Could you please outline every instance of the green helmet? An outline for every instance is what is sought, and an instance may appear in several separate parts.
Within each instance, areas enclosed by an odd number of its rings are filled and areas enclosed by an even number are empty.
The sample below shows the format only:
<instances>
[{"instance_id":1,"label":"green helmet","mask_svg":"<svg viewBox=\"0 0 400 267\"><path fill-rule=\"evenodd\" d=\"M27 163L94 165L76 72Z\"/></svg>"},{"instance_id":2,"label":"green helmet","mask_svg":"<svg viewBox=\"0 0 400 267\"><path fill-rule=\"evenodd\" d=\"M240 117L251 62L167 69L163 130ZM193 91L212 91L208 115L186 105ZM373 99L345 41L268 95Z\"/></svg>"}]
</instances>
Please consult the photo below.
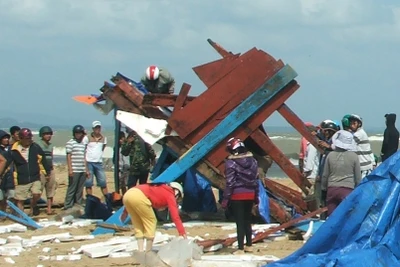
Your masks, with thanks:
<instances>
[{"instance_id":1,"label":"green helmet","mask_svg":"<svg viewBox=\"0 0 400 267\"><path fill-rule=\"evenodd\" d=\"M51 135L53 134L53 130L48 126L44 126L40 128L39 132L39 136L42 137L42 135L46 133L50 133Z\"/></svg>"},{"instance_id":2,"label":"green helmet","mask_svg":"<svg viewBox=\"0 0 400 267\"><path fill-rule=\"evenodd\" d=\"M350 120L352 117L352 115L350 114L348 114L343 117L341 123L342 121L342 125L344 129L349 128L350 126Z\"/></svg>"}]
</instances>

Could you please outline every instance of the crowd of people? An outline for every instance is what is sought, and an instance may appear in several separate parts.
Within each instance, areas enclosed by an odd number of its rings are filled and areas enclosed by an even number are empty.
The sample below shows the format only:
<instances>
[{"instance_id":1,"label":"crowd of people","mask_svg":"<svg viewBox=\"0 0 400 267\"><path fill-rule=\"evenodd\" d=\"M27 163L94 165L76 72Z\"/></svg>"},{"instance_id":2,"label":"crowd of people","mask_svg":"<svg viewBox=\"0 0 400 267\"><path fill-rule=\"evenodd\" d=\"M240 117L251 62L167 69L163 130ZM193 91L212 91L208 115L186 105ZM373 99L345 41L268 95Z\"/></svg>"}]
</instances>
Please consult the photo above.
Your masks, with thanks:
<instances>
[{"instance_id":1,"label":"crowd of people","mask_svg":"<svg viewBox=\"0 0 400 267\"><path fill-rule=\"evenodd\" d=\"M368 136L363 127L363 121L361 117L355 114L348 114L343 117L340 123L330 120L326 120L315 126L310 123L305 124L313 135L317 138L320 151L303 137L301 143L301 147L299 163L299 167L304 177L308 178L314 185L314 195L316 196L317 204L319 207L328 206L327 216L329 216L343 200L360 183L361 179L371 173L373 169L379 164L379 157L382 162L386 160L398 150L399 142L399 133L395 126L396 114L385 114L387 128L385 129L380 157L373 154Z\"/></svg>"}]
</instances>

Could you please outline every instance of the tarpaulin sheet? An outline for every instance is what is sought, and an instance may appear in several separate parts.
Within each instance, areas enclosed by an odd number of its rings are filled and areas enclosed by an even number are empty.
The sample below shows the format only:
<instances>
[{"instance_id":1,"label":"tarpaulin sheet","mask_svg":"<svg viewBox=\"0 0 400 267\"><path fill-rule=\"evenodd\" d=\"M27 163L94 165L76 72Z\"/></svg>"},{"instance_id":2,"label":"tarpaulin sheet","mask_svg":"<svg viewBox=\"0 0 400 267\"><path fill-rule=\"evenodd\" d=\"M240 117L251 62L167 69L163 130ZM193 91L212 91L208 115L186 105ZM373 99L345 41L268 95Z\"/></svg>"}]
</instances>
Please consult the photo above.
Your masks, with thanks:
<instances>
[{"instance_id":1,"label":"tarpaulin sheet","mask_svg":"<svg viewBox=\"0 0 400 267\"><path fill-rule=\"evenodd\" d=\"M384 162L368 176L364 178L358 187L348 196L304 246L284 259L265 266L272 267L311 266L316 267L320 266L333 267L345 266L360 267L400 266L400 222L399 215L400 203L399 199L400 193L400 151Z\"/></svg>"}]
</instances>

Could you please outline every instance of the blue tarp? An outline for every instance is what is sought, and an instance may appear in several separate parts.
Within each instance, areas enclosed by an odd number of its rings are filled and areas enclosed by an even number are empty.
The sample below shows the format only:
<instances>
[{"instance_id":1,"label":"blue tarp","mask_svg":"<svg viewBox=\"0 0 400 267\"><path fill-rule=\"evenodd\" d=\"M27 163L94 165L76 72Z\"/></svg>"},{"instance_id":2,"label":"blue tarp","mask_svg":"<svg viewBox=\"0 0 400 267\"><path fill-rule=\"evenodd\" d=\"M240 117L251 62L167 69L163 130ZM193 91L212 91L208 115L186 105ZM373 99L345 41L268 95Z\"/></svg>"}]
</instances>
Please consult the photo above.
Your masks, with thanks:
<instances>
[{"instance_id":1,"label":"blue tarp","mask_svg":"<svg viewBox=\"0 0 400 267\"><path fill-rule=\"evenodd\" d=\"M187 170L185 177L184 184L184 193L185 193L182 205L182 210L189 212L203 211L201 212L216 212L217 210L215 197L213 193L212 188L209 182L199 174L197 172L194 168Z\"/></svg>"},{"instance_id":2,"label":"blue tarp","mask_svg":"<svg viewBox=\"0 0 400 267\"><path fill-rule=\"evenodd\" d=\"M259 211L260 215L266 223L270 223L270 218L269 203L269 199L265 189L261 181L262 180L258 180L259 188L259 197L258 195L259 201Z\"/></svg>"},{"instance_id":3,"label":"blue tarp","mask_svg":"<svg viewBox=\"0 0 400 267\"><path fill-rule=\"evenodd\" d=\"M338 267L344 266L361 267L400 266L400 220L399 216L400 204L399 198L400 190L400 151L383 163L362 181L360 185L348 196L304 246L284 259L266 266L270 267L319 266Z\"/></svg>"}]
</instances>

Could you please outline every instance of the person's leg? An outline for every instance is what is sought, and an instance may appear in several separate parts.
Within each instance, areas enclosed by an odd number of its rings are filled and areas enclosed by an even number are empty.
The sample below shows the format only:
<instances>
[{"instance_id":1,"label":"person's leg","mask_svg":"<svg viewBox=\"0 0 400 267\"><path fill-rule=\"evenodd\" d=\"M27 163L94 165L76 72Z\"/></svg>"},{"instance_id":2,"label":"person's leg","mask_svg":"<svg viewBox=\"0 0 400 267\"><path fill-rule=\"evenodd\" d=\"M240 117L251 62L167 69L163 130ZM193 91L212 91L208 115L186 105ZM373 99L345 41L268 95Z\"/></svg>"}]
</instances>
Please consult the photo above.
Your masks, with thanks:
<instances>
[{"instance_id":1,"label":"person's leg","mask_svg":"<svg viewBox=\"0 0 400 267\"><path fill-rule=\"evenodd\" d=\"M128 181L128 189L133 187L137 185L138 179L137 175L129 174Z\"/></svg>"},{"instance_id":2,"label":"person's leg","mask_svg":"<svg viewBox=\"0 0 400 267\"><path fill-rule=\"evenodd\" d=\"M46 182L45 186L47 202L47 214L52 214L53 212L52 210L53 200L55 193L57 185L55 174L55 171L53 170L50 175L49 179Z\"/></svg>"},{"instance_id":3,"label":"person's leg","mask_svg":"<svg viewBox=\"0 0 400 267\"><path fill-rule=\"evenodd\" d=\"M129 173L129 172L124 170L120 172L120 187L122 195L124 195L127 191L127 181Z\"/></svg>"},{"instance_id":4,"label":"person's leg","mask_svg":"<svg viewBox=\"0 0 400 267\"><path fill-rule=\"evenodd\" d=\"M64 204L64 209L69 209L73 207L76 194L76 190L78 181L77 177L78 173L73 173L73 176L69 177L68 178L68 187L66 193Z\"/></svg>"},{"instance_id":5,"label":"person's leg","mask_svg":"<svg viewBox=\"0 0 400 267\"><path fill-rule=\"evenodd\" d=\"M327 216L330 216L337 207L338 205L338 188L334 187L329 187L327 191L326 203L327 205L328 210L327 212Z\"/></svg>"},{"instance_id":6,"label":"person's leg","mask_svg":"<svg viewBox=\"0 0 400 267\"><path fill-rule=\"evenodd\" d=\"M240 250L244 250L244 246L245 228L245 222L244 215L245 217L244 207L244 202L240 200L231 200L231 206L237 229L237 233L238 249Z\"/></svg>"},{"instance_id":7,"label":"person's leg","mask_svg":"<svg viewBox=\"0 0 400 267\"><path fill-rule=\"evenodd\" d=\"M106 175L102 163L95 163L94 166L94 175L96 178L96 180L97 186L101 188L103 195L106 195L108 192L106 179Z\"/></svg>"},{"instance_id":8,"label":"person's leg","mask_svg":"<svg viewBox=\"0 0 400 267\"><path fill-rule=\"evenodd\" d=\"M92 195L92 191L94 175L95 170L94 169L94 163L90 162L87 162L88 169L90 174L88 179L86 179L85 184L86 190L86 194L88 195Z\"/></svg>"},{"instance_id":9,"label":"person's leg","mask_svg":"<svg viewBox=\"0 0 400 267\"><path fill-rule=\"evenodd\" d=\"M149 172L145 172L147 173L141 174L138 176L139 184L146 184L148 180Z\"/></svg>"},{"instance_id":10,"label":"person's leg","mask_svg":"<svg viewBox=\"0 0 400 267\"><path fill-rule=\"evenodd\" d=\"M253 203L255 203L251 200L245 200L243 201L244 211L244 218L243 216L244 221L244 225L246 241L246 245L247 247L251 247L252 245L252 225L251 227L252 213Z\"/></svg>"},{"instance_id":11,"label":"person's leg","mask_svg":"<svg viewBox=\"0 0 400 267\"><path fill-rule=\"evenodd\" d=\"M353 189L345 187L339 187L338 190L338 205L340 205L340 204L353 190Z\"/></svg>"},{"instance_id":12,"label":"person's leg","mask_svg":"<svg viewBox=\"0 0 400 267\"><path fill-rule=\"evenodd\" d=\"M40 211L38 207L37 208L37 203L40 199L42 192L42 184L40 180L39 180L32 183L31 182L31 187L30 189L32 194L31 203L31 213L35 216L39 215Z\"/></svg>"},{"instance_id":13,"label":"person's leg","mask_svg":"<svg viewBox=\"0 0 400 267\"><path fill-rule=\"evenodd\" d=\"M15 198L17 207L22 211L24 211L24 204L25 200L30 198L31 197L30 192L30 188L29 184L27 185L16 185L15 188Z\"/></svg>"},{"instance_id":14,"label":"person's leg","mask_svg":"<svg viewBox=\"0 0 400 267\"><path fill-rule=\"evenodd\" d=\"M128 190L124 196L123 199L123 204L125 208L130 216L132 224L135 230L135 236L137 240L138 244L138 250L143 252L144 248L144 225L138 211L140 210L141 203L144 201L143 196L148 200L140 190L136 188L133 189L129 190Z\"/></svg>"},{"instance_id":15,"label":"person's leg","mask_svg":"<svg viewBox=\"0 0 400 267\"><path fill-rule=\"evenodd\" d=\"M76 178L77 182L75 189L75 197L74 199L76 204L82 205L83 203L83 192L86 180L87 180L86 174L85 172L81 172L76 174Z\"/></svg>"}]
</instances>

